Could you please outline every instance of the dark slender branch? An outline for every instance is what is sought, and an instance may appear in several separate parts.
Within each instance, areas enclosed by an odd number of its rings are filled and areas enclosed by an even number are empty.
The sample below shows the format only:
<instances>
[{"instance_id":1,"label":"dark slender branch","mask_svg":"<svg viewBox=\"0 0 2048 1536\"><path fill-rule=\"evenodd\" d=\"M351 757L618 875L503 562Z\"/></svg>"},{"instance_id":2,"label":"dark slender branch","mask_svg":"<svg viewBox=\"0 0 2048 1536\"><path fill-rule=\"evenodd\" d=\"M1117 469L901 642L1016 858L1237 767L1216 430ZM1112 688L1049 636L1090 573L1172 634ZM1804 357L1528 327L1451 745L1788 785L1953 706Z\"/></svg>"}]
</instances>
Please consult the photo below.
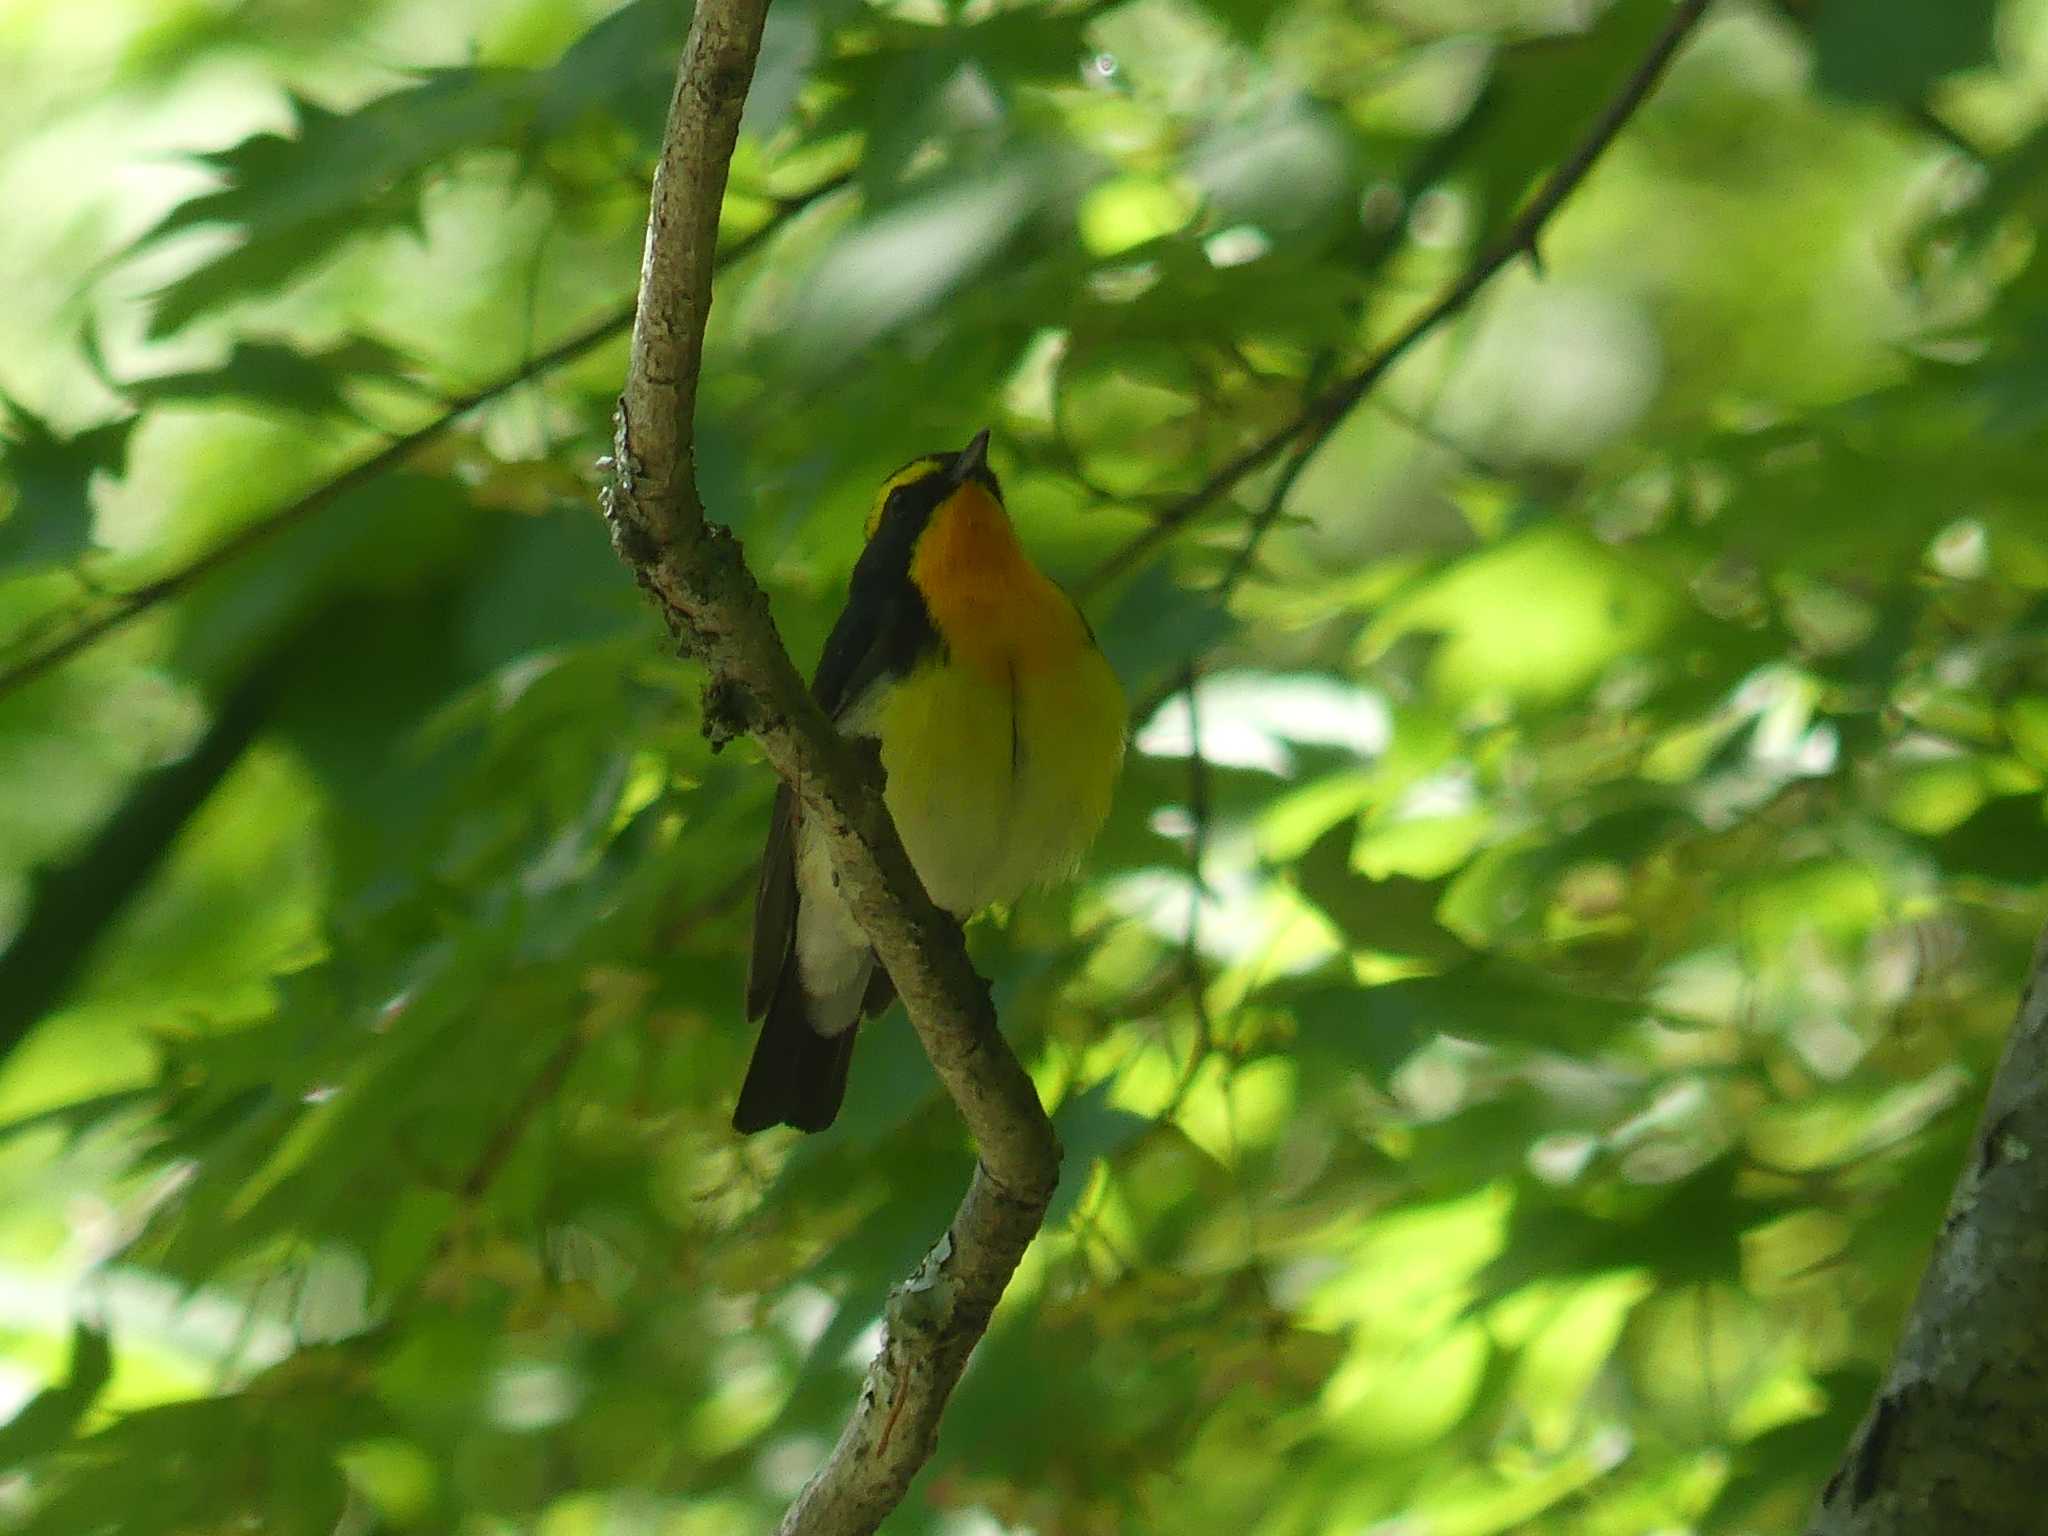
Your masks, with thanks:
<instances>
[{"instance_id":1,"label":"dark slender branch","mask_svg":"<svg viewBox=\"0 0 2048 1536\"><path fill-rule=\"evenodd\" d=\"M1058 1144L1031 1080L999 1033L987 989L971 968L958 925L933 906L902 848L881 796L876 766L842 742L791 666L762 593L728 528L707 523L694 474L692 417L711 287L711 256L726 176L768 0L699 0L683 55L652 192L639 306L605 504L615 546L689 655L709 671L704 719L716 738L748 730L798 797L807 824L828 839L841 892L887 969L927 1052L974 1138L980 1158L950 1229L888 1301L886 1338L840 1441L784 1517L783 1533L868 1533L894 1508L933 1449L944 1405L1047 1208L1058 1174Z\"/></svg>"},{"instance_id":2,"label":"dark slender branch","mask_svg":"<svg viewBox=\"0 0 2048 1536\"><path fill-rule=\"evenodd\" d=\"M81 622L63 636L0 673L0 697L5 697L159 604L181 595L209 576L399 465L425 444L440 436L470 411L532 377L573 358L622 331L631 318L629 312L618 312L597 320L508 375L449 402L443 413L418 429L399 437L288 503L253 520L223 542L163 576L113 597L107 609Z\"/></svg>"},{"instance_id":3,"label":"dark slender branch","mask_svg":"<svg viewBox=\"0 0 2048 1536\"><path fill-rule=\"evenodd\" d=\"M1503 482L1532 478L1528 469L1499 462L1453 437L1423 417L1412 414L1384 399L1371 402L1374 410L1415 437L1453 457L1469 472Z\"/></svg>"},{"instance_id":4,"label":"dark slender branch","mask_svg":"<svg viewBox=\"0 0 2048 1536\"><path fill-rule=\"evenodd\" d=\"M1923 1536L1940 1532L2027 1533L2040 1529L2039 1469L2048 1431L2048 1291L2048 1195L2048 932L2036 948L2011 1035L1988 1095L1968 1163L1959 1177L1917 1297L1885 1381L1817 1505L1807 1536Z\"/></svg>"},{"instance_id":5,"label":"dark slender branch","mask_svg":"<svg viewBox=\"0 0 2048 1536\"><path fill-rule=\"evenodd\" d=\"M1200 922L1210 893L1205 874L1211 815L1209 768L1203 745L1199 700L1199 669L1192 659L1183 668L1179 684L1187 702L1189 735L1188 784L1189 835L1187 878L1190 905L1182 937L1180 963L1182 983L1194 1017L1195 1031L1188 1059L1162 1120L1181 1105L1203 1062L1216 1044L1216 1032L1206 993L1207 980L1200 959Z\"/></svg>"},{"instance_id":6,"label":"dark slender branch","mask_svg":"<svg viewBox=\"0 0 2048 1536\"><path fill-rule=\"evenodd\" d=\"M1326 436L1396 363L1445 320L1461 311L1497 273L1525 254L1536 259L1540 238L1549 220L1584 179L1658 81L1681 44L1696 26L1712 0L1680 0L1671 18L1613 98L1606 103L1571 154L1558 165L1502 235L1471 264L1457 282L1352 374L1309 400L1293 419L1235 456L1104 561L1084 581L1080 590L1090 593L1132 566L1229 493L1240 481L1270 463L1299 438Z\"/></svg>"},{"instance_id":7,"label":"dark slender branch","mask_svg":"<svg viewBox=\"0 0 2048 1536\"><path fill-rule=\"evenodd\" d=\"M1275 482L1261 511L1252 521L1244 539L1216 585L1219 598L1226 601L1253 567L1261 544L1282 515L1287 500L1305 468L1325 443L1336 425L1334 421L1321 429L1313 432L1297 447Z\"/></svg>"},{"instance_id":8,"label":"dark slender branch","mask_svg":"<svg viewBox=\"0 0 2048 1536\"><path fill-rule=\"evenodd\" d=\"M1175 689L1185 695L1189 732L1188 787L1190 821L1187 872L1189 907L1181 941L1180 976L1196 1024L1187 1062L1162 1118L1168 1118L1181 1106L1203 1062L1216 1045L1217 1030L1209 1005L1199 947L1200 923L1210 893L1205 871L1211 821L1210 772L1203 746L1199 694L1200 667L1191 655L1180 673ZM1219 602L1226 602L1255 562L1259 543L1280 516L1292 487L1328 434L1316 434L1297 448L1215 588ZM1140 726L1152 711L1135 717Z\"/></svg>"},{"instance_id":9,"label":"dark slender branch","mask_svg":"<svg viewBox=\"0 0 2048 1536\"><path fill-rule=\"evenodd\" d=\"M448 1187L460 1200L452 1222L442 1233L437 1247L445 1256L494 1187L542 1113L555 1101L597 1031L588 1020L574 1022L537 1068L523 1090L491 1132L464 1175L451 1186L429 1179L437 1187ZM663 942L670 949L681 947L692 930L715 915L730 913L754 883L751 871L736 880L728 881L680 915L664 929Z\"/></svg>"},{"instance_id":10,"label":"dark slender branch","mask_svg":"<svg viewBox=\"0 0 2048 1536\"><path fill-rule=\"evenodd\" d=\"M538 1114L560 1090L588 1041L584 1028L575 1025L567 1033L541 1065L504 1120L497 1126L456 1191L466 1207L474 1207L489 1193Z\"/></svg>"},{"instance_id":11,"label":"dark slender branch","mask_svg":"<svg viewBox=\"0 0 2048 1536\"><path fill-rule=\"evenodd\" d=\"M138 776L120 805L105 816L89 842L34 878L27 920L0 953L0 1061L6 1061L49 1012L60 1005L117 916L158 873L180 833L271 723L279 703L304 675L299 647L287 644L260 659L217 703L204 735L185 756L155 772Z\"/></svg>"},{"instance_id":12,"label":"dark slender branch","mask_svg":"<svg viewBox=\"0 0 2048 1536\"><path fill-rule=\"evenodd\" d=\"M287 503L257 517L219 544L158 578L130 590L110 595L104 608L81 619L60 636L0 671L0 699L29 684L152 608L183 595L211 575L407 461L416 451L453 429L465 416L528 382L576 360L628 331L635 315L633 305L612 309L504 374L446 402L442 412L422 426L396 438ZM848 175L839 175L779 203L767 222L720 253L720 265L742 259L800 211L848 182Z\"/></svg>"}]
</instances>

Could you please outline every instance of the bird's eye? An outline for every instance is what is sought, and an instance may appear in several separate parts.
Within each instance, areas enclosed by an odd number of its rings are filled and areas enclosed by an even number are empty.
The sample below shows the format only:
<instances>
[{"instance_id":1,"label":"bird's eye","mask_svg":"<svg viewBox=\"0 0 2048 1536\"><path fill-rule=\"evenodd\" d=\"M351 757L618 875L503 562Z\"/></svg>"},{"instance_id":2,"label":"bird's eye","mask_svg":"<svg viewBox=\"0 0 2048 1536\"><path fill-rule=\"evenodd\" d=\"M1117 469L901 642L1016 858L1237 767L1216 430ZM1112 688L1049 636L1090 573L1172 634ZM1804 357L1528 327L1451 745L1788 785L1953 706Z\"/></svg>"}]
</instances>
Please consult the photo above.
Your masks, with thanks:
<instances>
[{"instance_id":1,"label":"bird's eye","mask_svg":"<svg viewBox=\"0 0 2048 1536\"><path fill-rule=\"evenodd\" d=\"M903 506L903 488L899 487L890 491L881 504L871 514L868 520L866 531L866 537L873 540L885 521Z\"/></svg>"}]
</instances>

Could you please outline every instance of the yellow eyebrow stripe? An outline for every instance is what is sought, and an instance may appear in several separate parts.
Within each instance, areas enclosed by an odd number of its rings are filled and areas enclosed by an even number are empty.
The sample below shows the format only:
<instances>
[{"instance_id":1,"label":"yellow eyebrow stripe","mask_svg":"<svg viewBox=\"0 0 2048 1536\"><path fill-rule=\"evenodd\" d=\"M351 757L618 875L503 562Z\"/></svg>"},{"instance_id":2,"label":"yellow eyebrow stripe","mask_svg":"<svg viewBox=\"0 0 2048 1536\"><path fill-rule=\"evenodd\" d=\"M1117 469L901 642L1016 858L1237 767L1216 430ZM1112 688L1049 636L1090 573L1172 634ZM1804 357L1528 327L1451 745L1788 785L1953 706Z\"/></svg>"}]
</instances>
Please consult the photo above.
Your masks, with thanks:
<instances>
[{"instance_id":1,"label":"yellow eyebrow stripe","mask_svg":"<svg viewBox=\"0 0 2048 1536\"><path fill-rule=\"evenodd\" d=\"M878 491L866 523L866 536L871 539L878 529L881 517L890 495L901 488L933 474L945 466L946 461L943 456L930 456L916 460L902 468L884 482Z\"/></svg>"}]
</instances>

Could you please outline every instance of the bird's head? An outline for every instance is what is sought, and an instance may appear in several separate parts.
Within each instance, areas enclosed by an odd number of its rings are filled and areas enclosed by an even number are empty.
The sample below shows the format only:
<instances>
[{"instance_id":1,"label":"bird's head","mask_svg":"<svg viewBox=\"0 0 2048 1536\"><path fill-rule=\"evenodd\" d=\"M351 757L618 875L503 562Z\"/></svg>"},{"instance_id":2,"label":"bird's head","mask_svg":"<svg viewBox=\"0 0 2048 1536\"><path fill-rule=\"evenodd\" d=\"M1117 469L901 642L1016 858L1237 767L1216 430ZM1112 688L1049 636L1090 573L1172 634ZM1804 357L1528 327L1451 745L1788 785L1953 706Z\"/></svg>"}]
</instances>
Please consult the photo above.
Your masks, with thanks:
<instances>
[{"instance_id":1,"label":"bird's head","mask_svg":"<svg viewBox=\"0 0 2048 1536\"><path fill-rule=\"evenodd\" d=\"M978 519L993 516L1005 520L999 483L987 460L990 432L983 428L962 450L921 455L892 474L878 490L867 524L867 536L871 541L886 527L907 545L913 545L941 511L964 513Z\"/></svg>"}]
</instances>

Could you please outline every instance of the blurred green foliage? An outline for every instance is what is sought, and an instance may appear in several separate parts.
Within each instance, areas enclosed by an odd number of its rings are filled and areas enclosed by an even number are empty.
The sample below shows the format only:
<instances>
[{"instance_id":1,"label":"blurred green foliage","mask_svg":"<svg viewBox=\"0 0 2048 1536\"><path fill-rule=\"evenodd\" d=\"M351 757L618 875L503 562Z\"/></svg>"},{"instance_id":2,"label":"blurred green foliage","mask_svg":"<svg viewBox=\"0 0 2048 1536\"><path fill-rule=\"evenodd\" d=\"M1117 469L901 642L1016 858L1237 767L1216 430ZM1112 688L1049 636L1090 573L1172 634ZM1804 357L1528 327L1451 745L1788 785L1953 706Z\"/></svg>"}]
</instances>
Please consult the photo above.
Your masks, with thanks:
<instances>
[{"instance_id":1,"label":"blurred green foliage","mask_svg":"<svg viewBox=\"0 0 2048 1536\"><path fill-rule=\"evenodd\" d=\"M1098 5L777 0L735 170L713 323L699 449L707 500L741 531L801 665L816 656L880 475L987 422L1026 541L1080 591L1139 708L1129 775L1085 881L979 924L972 941L1070 1152L1060 1200L961 1389L940 1453L890 1530L1618 1535L1795 1531L1887 1356L2008 1020L2048 872L2042 336L2048 335L2048 3L1723 4L1542 242L1350 415L1268 518L1269 470L1114 582L1088 578L1168 501L1366 355L1449 282L1598 110L1668 13L1659 0L1129 0ZM692 672L670 657L592 513L645 208L682 8L601 0L129 0L92 6L1 4L0 673L167 578L133 622L0 698L0 1519L24 1532L748 1532L766 1529L848 1411L884 1293L942 1228L971 1157L900 1017L873 1028L831 1134L736 1141L725 1121L750 1041L737 1009L750 882L773 782L748 749L706 750ZM254 538L279 511L480 388L447 433ZM601 339L548 370L527 362L593 321Z\"/></svg>"}]
</instances>

